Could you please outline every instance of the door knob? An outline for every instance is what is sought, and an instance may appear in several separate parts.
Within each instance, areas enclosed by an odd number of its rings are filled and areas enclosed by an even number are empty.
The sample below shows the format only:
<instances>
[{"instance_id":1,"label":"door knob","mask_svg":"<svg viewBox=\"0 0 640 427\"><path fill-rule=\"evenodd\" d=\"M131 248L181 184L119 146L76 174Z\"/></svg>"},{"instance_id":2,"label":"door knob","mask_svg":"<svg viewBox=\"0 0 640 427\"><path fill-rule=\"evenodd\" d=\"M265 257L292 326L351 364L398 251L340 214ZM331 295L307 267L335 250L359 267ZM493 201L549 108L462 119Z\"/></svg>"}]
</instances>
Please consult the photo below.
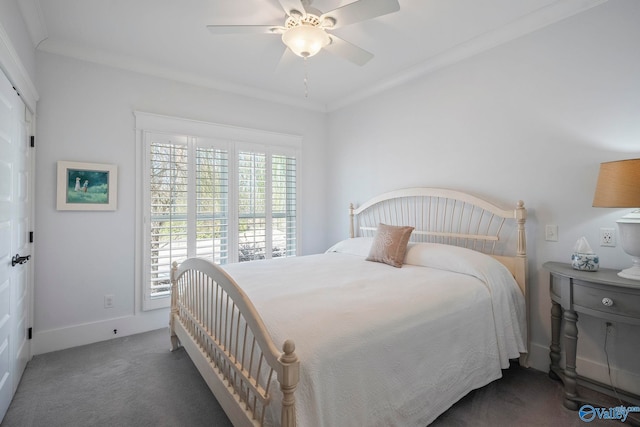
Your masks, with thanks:
<instances>
[{"instance_id":1,"label":"door knob","mask_svg":"<svg viewBox=\"0 0 640 427\"><path fill-rule=\"evenodd\" d=\"M12 267L16 265L17 264L23 264L27 262L30 258L30 255L24 256L19 256L19 254L16 254L12 259L12 264L11 262Z\"/></svg>"}]
</instances>

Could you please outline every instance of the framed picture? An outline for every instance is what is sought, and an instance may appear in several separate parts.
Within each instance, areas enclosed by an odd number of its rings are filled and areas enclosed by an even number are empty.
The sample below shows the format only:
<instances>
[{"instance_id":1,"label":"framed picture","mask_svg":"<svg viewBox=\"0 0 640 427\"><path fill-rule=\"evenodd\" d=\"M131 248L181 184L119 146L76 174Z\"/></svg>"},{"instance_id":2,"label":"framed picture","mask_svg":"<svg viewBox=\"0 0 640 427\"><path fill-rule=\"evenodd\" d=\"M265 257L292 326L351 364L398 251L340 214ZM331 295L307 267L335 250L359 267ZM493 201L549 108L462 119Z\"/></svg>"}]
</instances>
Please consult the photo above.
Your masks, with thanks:
<instances>
[{"instance_id":1,"label":"framed picture","mask_svg":"<svg viewBox=\"0 0 640 427\"><path fill-rule=\"evenodd\" d=\"M117 165L66 161L58 161L57 168L57 210L117 210Z\"/></svg>"}]
</instances>

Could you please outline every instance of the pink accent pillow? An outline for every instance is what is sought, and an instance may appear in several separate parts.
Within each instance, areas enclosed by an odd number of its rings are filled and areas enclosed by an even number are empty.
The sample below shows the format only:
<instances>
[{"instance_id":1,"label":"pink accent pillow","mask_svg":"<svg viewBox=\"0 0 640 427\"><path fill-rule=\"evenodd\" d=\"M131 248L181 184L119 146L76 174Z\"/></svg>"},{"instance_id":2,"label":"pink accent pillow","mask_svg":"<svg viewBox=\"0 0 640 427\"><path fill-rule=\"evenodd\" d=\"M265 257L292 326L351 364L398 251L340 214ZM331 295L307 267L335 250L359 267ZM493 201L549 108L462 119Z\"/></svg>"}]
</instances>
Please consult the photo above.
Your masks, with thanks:
<instances>
[{"instance_id":1,"label":"pink accent pillow","mask_svg":"<svg viewBox=\"0 0 640 427\"><path fill-rule=\"evenodd\" d=\"M380 223L378 227L368 256L365 260L384 263L396 267L402 267L409 239L414 228L410 226L393 226Z\"/></svg>"}]
</instances>

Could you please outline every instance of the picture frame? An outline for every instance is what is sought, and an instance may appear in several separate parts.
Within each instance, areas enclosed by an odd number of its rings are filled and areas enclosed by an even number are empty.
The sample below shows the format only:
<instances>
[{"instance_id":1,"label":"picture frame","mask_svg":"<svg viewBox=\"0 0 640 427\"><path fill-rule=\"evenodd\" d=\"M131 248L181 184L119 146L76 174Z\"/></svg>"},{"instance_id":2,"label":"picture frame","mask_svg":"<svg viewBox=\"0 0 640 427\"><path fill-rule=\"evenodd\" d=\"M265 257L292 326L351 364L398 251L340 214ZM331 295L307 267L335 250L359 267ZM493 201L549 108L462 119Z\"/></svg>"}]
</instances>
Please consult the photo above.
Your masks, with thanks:
<instances>
[{"instance_id":1,"label":"picture frame","mask_svg":"<svg viewBox=\"0 0 640 427\"><path fill-rule=\"evenodd\" d=\"M112 164L89 163L85 162L57 161L57 210L105 211L112 211L117 209L117 166Z\"/></svg>"}]
</instances>

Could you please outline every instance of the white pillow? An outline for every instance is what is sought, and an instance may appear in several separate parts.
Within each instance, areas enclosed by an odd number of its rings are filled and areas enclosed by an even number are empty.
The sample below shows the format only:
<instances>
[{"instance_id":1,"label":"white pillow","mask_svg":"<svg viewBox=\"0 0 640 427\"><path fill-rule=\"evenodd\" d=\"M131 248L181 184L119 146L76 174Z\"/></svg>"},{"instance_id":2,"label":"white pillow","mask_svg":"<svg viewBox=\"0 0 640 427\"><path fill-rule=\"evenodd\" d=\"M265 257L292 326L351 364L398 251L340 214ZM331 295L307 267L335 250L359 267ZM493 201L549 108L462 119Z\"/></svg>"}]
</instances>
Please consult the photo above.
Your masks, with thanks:
<instances>
[{"instance_id":1,"label":"white pillow","mask_svg":"<svg viewBox=\"0 0 640 427\"><path fill-rule=\"evenodd\" d=\"M373 237L358 237L356 238L352 238L346 239L335 244L326 251L326 253L335 252L339 253L343 253L365 257L369 254L373 240Z\"/></svg>"},{"instance_id":2,"label":"white pillow","mask_svg":"<svg viewBox=\"0 0 640 427\"><path fill-rule=\"evenodd\" d=\"M407 252L405 258L405 264L429 267L471 275L483 280L494 270L506 271L510 275L507 269L498 261L486 254L462 247L435 243L414 243L408 245Z\"/></svg>"}]
</instances>

